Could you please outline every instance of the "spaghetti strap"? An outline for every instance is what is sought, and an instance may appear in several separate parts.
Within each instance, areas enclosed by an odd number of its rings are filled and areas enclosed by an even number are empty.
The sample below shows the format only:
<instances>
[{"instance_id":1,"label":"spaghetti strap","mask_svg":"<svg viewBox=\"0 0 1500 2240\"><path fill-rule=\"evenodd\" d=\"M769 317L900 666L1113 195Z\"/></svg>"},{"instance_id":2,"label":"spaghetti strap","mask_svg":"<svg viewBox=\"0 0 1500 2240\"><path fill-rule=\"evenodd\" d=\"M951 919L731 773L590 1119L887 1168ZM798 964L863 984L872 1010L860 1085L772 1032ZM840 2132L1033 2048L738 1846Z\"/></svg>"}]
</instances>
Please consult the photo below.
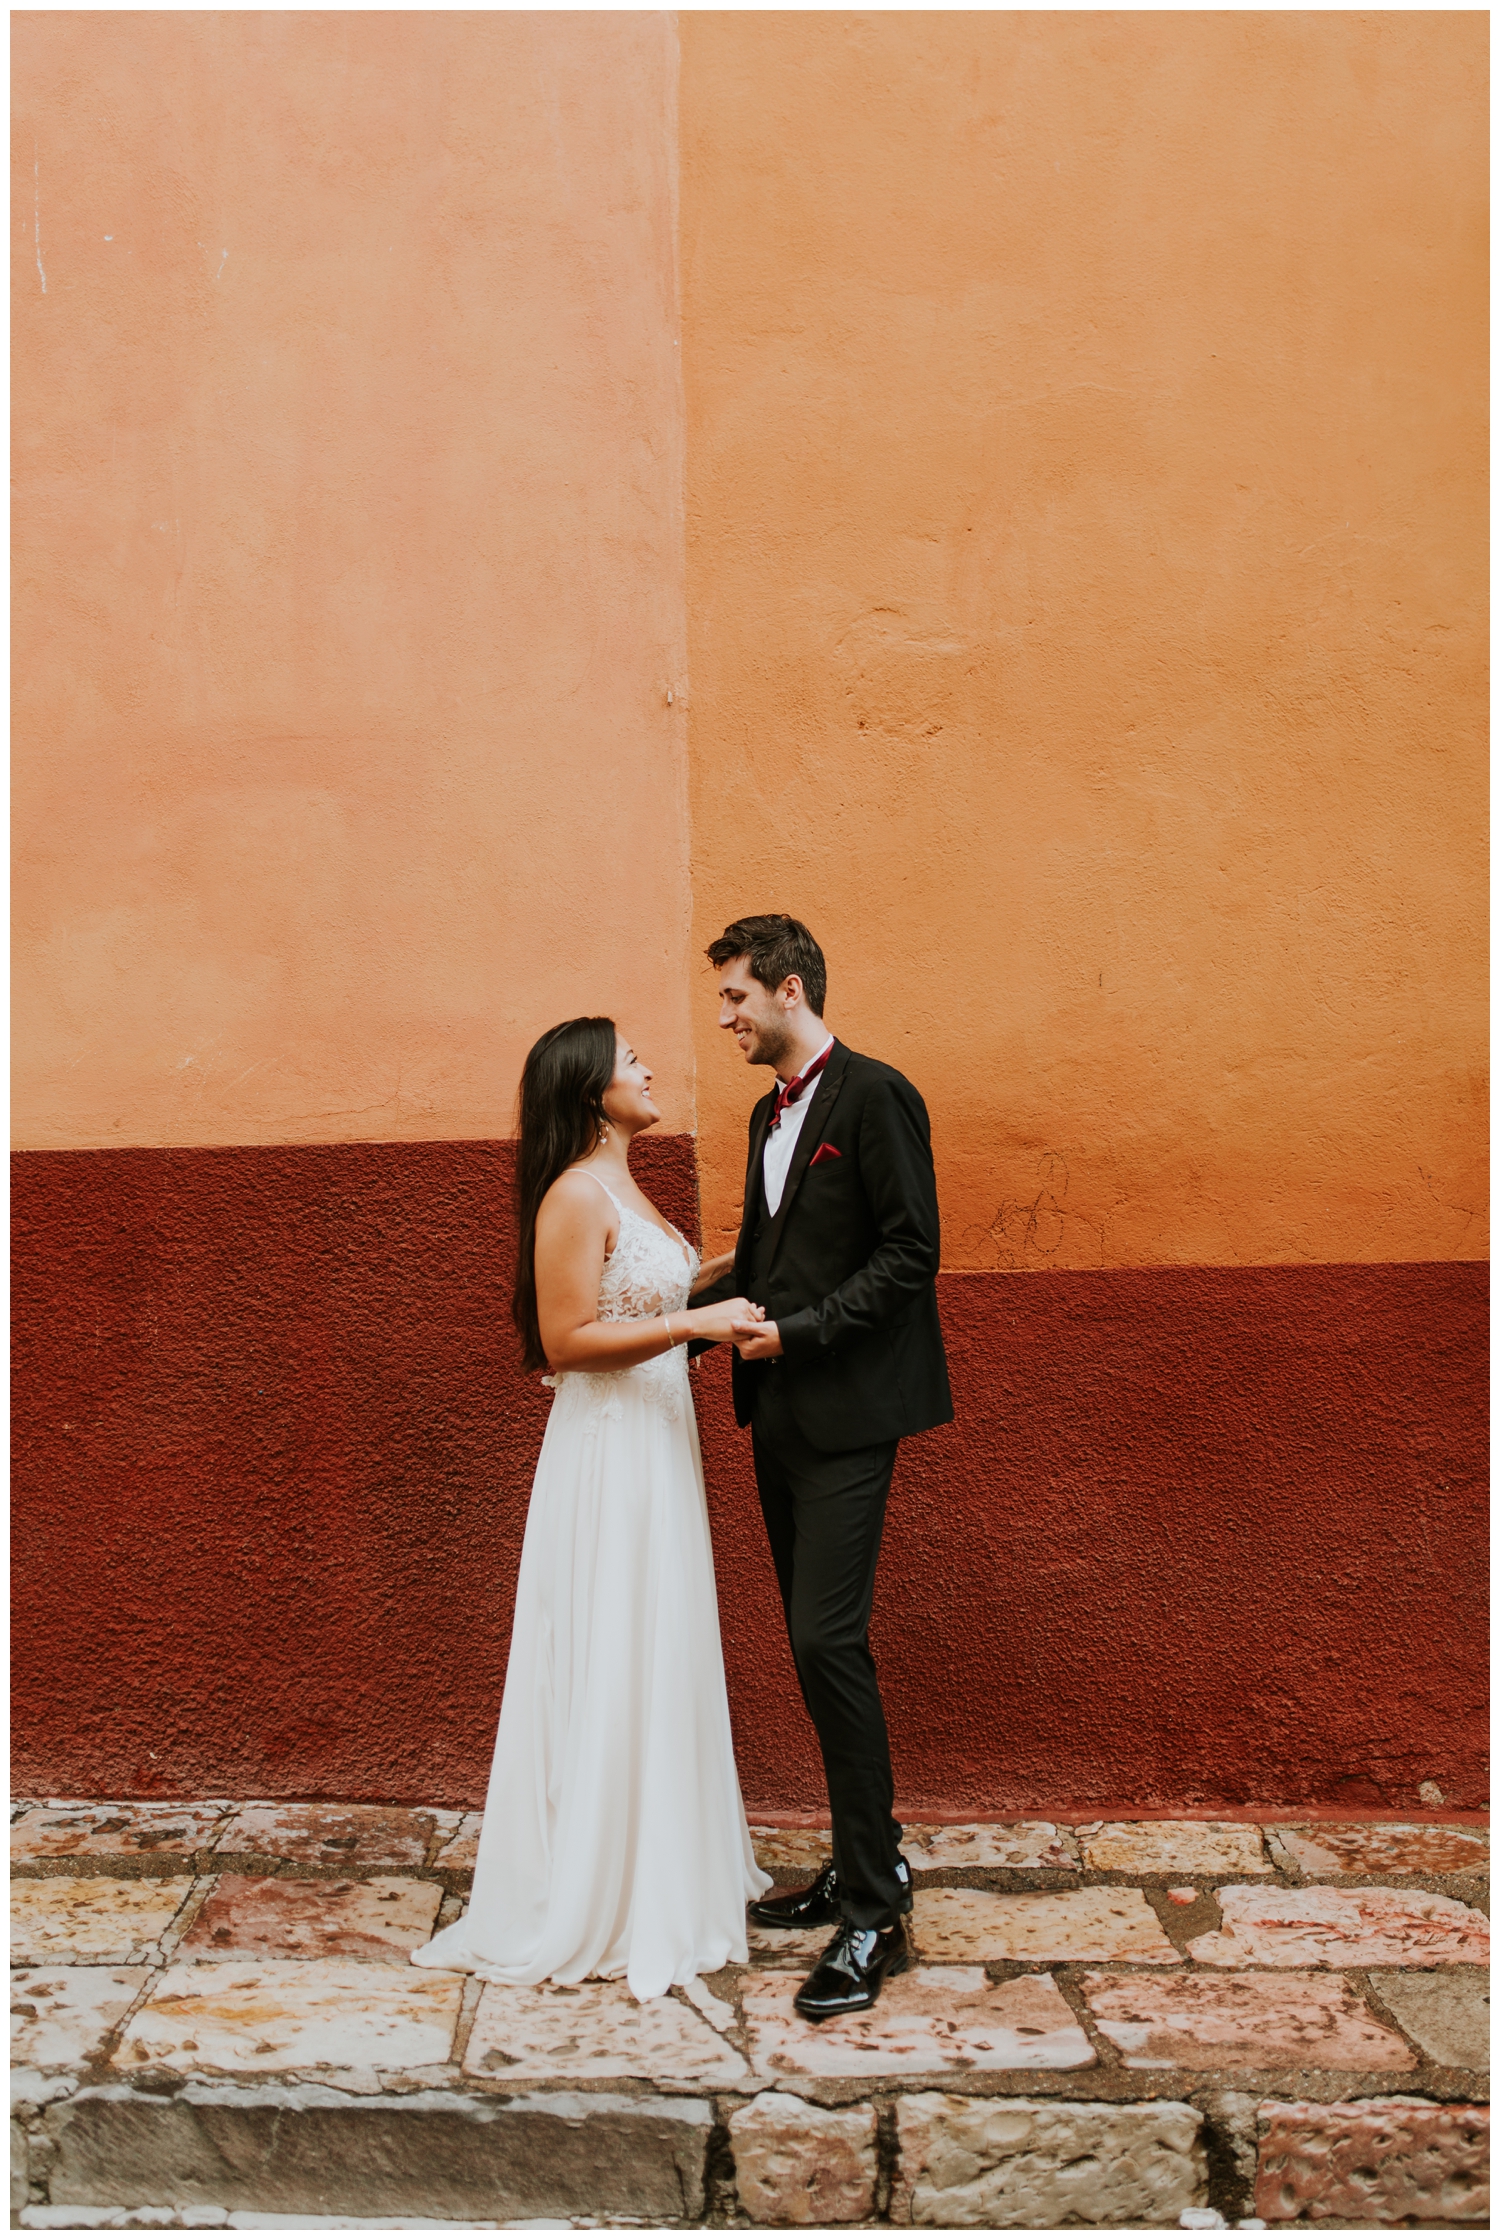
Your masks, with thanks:
<instances>
[{"instance_id":1,"label":"spaghetti strap","mask_svg":"<svg viewBox=\"0 0 1500 2240\"><path fill-rule=\"evenodd\" d=\"M623 1216L626 1210L621 1202L597 1174L587 1167L580 1164L574 1170L585 1174L595 1181L615 1207L617 1212Z\"/></svg>"},{"instance_id":2,"label":"spaghetti strap","mask_svg":"<svg viewBox=\"0 0 1500 2240\"><path fill-rule=\"evenodd\" d=\"M628 1217L663 1234L670 1233L687 1256L691 1265L693 1257L693 1249L675 1224L667 1223L666 1230L660 1230L657 1222L649 1220L632 1209L626 1208L600 1176L585 1165L579 1164L566 1171L576 1171L590 1176L604 1192L622 1220Z\"/></svg>"}]
</instances>

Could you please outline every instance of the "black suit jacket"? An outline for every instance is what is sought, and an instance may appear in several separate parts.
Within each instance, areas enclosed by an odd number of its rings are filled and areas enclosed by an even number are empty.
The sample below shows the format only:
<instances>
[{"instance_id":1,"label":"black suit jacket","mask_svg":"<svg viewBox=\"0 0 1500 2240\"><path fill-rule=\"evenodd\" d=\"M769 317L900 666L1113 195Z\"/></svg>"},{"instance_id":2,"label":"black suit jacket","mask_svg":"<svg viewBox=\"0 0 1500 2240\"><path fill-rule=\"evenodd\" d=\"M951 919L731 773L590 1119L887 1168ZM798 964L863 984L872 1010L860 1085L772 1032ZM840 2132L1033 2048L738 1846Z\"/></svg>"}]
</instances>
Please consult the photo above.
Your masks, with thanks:
<instances>
[{"instance_id":1,"label":"black suit jacket","mask_svg":"<svg viewBox=\"0 0 1500 2240\"><path fill-rule=\"evenodd\" d=\"M934 1280L940 1261L939 1215L927 1112L920 1094L900 1073L837 1042L809 1100L778 1212L771 1217L764 1194L762 1155L775 1089L759 1101L751 1116L744 1210L733 1275L715 1286L709 1297L748 1296L777 1324L784 1358L767 1364L732 1361L736 1420L749 1423L760 1378L782 1377L798 1429L817 1450L833 1453L884 1443L950 1421L953 1414ZM814 1161L824 1144L838 1154Z\"/></svg>"}]
</instances>

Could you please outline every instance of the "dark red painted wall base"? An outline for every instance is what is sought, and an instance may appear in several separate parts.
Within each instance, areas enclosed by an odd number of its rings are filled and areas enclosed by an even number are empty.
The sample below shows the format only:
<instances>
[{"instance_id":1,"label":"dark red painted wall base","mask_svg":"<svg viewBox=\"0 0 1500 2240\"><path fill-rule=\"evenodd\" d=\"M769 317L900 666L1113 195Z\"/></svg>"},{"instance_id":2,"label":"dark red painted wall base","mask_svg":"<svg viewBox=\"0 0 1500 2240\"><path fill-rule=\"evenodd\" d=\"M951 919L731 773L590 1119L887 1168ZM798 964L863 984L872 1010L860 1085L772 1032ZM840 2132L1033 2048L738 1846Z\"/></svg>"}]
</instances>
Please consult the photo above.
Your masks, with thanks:
<instances>
[{"instance_id":1,"label":"dark red painted wall base","mask_svg":"<svg viewBox=\"0 0 1500 2240\"><path fill-rule=\"evenodd\" d=\"M15 1167L15 1783L27 1793L481 1800L503 1676L522 1520L550 1395L518 1372L506 1311L510 1273L509 1146L446 1144L22 1154ZM951 1813L1312 1803L1412 1811L1427 1780L1460 1808L1483 1801L1484 1268L1439 1264L950 1276L940 1285L959 1417L902 1450L873 1627L904 1808ZM710 1355L696 1372L742 1781L751 1810L814 1811L823 1800L815 1746L793 1684L743 1436L731 1423L726 1362ZM692 1144L670 1137L640 1145L641 1181L681 1226L695 1226Z\"/></svg>"}]
</instances>

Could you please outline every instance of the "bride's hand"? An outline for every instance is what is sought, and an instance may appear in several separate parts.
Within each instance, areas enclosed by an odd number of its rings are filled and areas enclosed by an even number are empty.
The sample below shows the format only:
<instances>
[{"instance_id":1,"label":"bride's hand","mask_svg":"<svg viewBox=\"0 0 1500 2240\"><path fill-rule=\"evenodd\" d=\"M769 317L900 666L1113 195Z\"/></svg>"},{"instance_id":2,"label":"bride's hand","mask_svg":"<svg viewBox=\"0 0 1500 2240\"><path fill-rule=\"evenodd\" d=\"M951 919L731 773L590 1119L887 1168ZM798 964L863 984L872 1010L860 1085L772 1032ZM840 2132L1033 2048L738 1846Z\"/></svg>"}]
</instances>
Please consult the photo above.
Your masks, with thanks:
<instances>
[{"instance_id":1,"label":"bride's hand","mask_svg":"<svg viewBox=\"0 0 1500 2240\"><path fill-rule=\"evenodd\" d=\"M690 1310L680 1319L691 1324L691 1337L717 1343L733 1342L734 1326L764 1320L765 1309L745 1298L741 1297L721 1303ZM679 1318L674 1317L674 1326Z\"/></svg>"},{"instance_id":2,"label":"bride's hand","mask_svg":"<svg viewBox=\"0 0 1500 2240\"><path fill-rule=\"evenodd\" d=\"M733 1251L713 1257L702 1264L692 1287L692 1296L716 1283L732 1271L735 1259Z\"/></svg>"}]
</instances>

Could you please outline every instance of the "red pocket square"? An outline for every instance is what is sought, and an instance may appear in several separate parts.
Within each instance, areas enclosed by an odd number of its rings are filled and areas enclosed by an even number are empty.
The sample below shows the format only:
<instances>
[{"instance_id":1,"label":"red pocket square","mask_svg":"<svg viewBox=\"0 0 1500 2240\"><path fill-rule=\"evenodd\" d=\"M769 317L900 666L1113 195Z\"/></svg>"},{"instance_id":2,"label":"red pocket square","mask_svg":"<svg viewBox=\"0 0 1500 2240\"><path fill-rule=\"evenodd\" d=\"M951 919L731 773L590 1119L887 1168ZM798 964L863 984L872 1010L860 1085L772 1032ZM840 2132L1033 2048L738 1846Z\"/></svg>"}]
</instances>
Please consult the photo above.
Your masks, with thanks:
<instances>
[{"instance_id":1,"label":"red pocket square","mask_svg":"<svg viewBox=\"0 0 1500 2240\"><path fill-rule=\"evenodd\" d=\"M842 1155L833 1144L825 1141L816 1150L810 1162L810 1166L814 1168L826 1161L839 1159Z\"/></svg>"}]
</instances>

